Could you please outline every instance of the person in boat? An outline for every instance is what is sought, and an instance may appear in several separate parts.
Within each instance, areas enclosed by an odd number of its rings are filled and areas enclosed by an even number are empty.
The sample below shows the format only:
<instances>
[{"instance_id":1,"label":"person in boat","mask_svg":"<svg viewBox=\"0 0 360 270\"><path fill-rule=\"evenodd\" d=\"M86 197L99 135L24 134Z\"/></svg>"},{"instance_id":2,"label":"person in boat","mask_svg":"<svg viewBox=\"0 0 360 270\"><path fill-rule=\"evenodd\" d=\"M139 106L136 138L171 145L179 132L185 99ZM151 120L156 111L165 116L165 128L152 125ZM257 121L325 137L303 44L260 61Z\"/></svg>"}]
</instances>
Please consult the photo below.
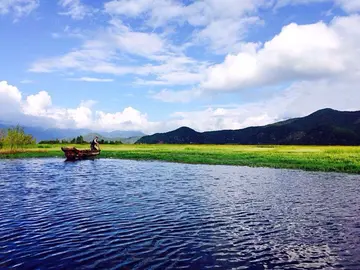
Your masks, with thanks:
<instances>
[{"instance_id":1,"label":"person in boat","mask_svg":"<svg viewBox=\"0 0 360 270\"><path fill-rule=\"evenodd\" d=\"M98 136L97 136L91 141L90 145L91 149L91 151L98 151L100 150L100 146L98 140Z\"/></svg>"}]
</instances>

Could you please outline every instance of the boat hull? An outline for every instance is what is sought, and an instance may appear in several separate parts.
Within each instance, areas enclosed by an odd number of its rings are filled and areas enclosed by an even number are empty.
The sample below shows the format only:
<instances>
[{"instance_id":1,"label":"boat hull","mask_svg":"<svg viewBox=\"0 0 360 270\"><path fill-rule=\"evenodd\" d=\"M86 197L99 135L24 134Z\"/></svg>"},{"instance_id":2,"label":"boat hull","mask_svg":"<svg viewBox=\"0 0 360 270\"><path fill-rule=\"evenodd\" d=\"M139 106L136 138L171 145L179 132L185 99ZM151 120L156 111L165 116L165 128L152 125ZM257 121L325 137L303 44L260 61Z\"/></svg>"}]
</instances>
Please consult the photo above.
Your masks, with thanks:
<instances>
[{"instance_id":1,"label":"boat hull","mask_svg":"<svg viewBox=\"0 0 360 270\"><path fill-rule=\"evenodd\" d=\"M89 150L80 150L74 147L61 147L61 149L64 153L67 160L72 160L89 159L94 158L100 154L100 150L95 151Z\"/></svg>"}]
</instances>

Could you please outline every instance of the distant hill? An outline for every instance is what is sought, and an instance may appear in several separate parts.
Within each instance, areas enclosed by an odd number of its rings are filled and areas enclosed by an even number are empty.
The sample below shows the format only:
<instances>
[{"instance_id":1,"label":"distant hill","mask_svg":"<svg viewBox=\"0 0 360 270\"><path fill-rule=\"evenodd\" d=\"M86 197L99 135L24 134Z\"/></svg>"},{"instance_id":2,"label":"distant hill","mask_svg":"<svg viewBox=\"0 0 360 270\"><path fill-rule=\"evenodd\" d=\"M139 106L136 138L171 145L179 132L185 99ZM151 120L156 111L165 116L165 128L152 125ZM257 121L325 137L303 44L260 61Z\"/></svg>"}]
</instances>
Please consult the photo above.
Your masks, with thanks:
<instances>
[{"instance_id":1,"label":"distant hill","mask_svg":"<svg viewBox=\"0 0 360 270\"><path fill-rule=\"evenodd\" d=\"M142 136L133 136L135 137L123 138L121 140L123 144L135 144L138 140L142 138Z\"/></svg>"},{"instance_id":2,"label":"distant hill","mask_svg":"<svg viewBox=\"0 0 360 270\"><path fill-rule=\"evenodd\" d=\"M130 135L131 134L140 134L135 132L133 133L130 132L126 133L127 132L124 133L120 131L119 133L114 133L109 135L109 133L91 133L83 135L82 135L85 141L89 142L95 138L95 136L98 136L99 140L110 141L120 141L124 144L133 144L143 136L144 134L142 136L122 137L111 137L114 136L117 134L122 134L123 136L127 136L126 134Z\"/></svg>"},{"instance_id":3,"label":"distant hill","mask_svg":"<svg viewBox=\"0 0 360 270\"><path fill-rule=\"evenodd\" d=\"M24 131L28 134L30 134L38 141L36 142L47 140L53 140L60 139L58 140L67 139L71 139L81 135L84 137L85 141L89 141L93 139L97 134L101 140L102 139L109 141L121 140L124 143L133 143L140 138L146 134L139 131L121 131L103 132L97 133L92 131L88 129L63 129L53 128L47 129L39 127L24 127ZM2 124L0 122L0 129L5 129L13 126L10 125Z\"/></svg>"},{"instance_id":4,"label":"distant hill","mask_svg":"<svg viewBox=\"0 0 360 270\"><path fill-rule=\"evenodd\" d=\"M205 132L201 133L187 127L182 127L176 130L165 133L159 133L149 136L144 136L135 143L152 144L164 143L175 144L269 144L292 145L360 145L360 111L350 112L343 112L330 109L323 109L305 117L291 119L269 125L257 127L253 127L237 130L229 130Z\"/></svg>"}]
</instances>

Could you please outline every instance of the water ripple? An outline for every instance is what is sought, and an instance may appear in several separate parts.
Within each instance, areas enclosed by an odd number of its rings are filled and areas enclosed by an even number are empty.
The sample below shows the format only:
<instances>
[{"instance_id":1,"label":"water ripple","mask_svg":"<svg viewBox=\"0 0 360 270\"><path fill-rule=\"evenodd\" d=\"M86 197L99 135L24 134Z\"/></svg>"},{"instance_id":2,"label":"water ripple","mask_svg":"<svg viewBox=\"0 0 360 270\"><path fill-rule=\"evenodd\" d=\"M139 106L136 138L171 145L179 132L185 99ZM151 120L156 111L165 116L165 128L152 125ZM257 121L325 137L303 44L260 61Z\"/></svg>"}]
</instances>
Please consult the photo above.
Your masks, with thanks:
<instances>
[{"instance_id":1,"label":"water ripple","mask_svg":"<svg viewBox=\"0 0 360 270\"><path fill-rule=\"evenodd\" d=\"M360 269L360 177L349 175L254 168L222 166L187 165L156 162L142 162L118 160L101 160L66 163L59 159L34 159L30 160L0 160L0 269L207 269Z\"/></svg>"}]
</instances>

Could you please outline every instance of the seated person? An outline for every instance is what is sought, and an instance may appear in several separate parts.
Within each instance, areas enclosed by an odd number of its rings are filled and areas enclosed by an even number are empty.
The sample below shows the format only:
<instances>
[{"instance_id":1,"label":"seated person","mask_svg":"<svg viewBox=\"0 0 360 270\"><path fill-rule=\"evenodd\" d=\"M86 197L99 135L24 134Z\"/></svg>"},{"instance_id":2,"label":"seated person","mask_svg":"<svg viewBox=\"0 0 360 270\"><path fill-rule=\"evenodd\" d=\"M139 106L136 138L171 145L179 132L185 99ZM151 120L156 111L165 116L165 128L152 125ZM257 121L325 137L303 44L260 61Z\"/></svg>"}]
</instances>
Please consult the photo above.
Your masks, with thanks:
<instances>
[{"instance_id":1,"label":"seated person","mask_svg":"<svg viewBox=\"0 0 360 270\"><path fill-rule=\"evenodd\" d=\"M91 141L90 145L91 151L99 151L100 149L99 143L98 140L98 136L97 136Z\"/></svg>"}]
</instances>

